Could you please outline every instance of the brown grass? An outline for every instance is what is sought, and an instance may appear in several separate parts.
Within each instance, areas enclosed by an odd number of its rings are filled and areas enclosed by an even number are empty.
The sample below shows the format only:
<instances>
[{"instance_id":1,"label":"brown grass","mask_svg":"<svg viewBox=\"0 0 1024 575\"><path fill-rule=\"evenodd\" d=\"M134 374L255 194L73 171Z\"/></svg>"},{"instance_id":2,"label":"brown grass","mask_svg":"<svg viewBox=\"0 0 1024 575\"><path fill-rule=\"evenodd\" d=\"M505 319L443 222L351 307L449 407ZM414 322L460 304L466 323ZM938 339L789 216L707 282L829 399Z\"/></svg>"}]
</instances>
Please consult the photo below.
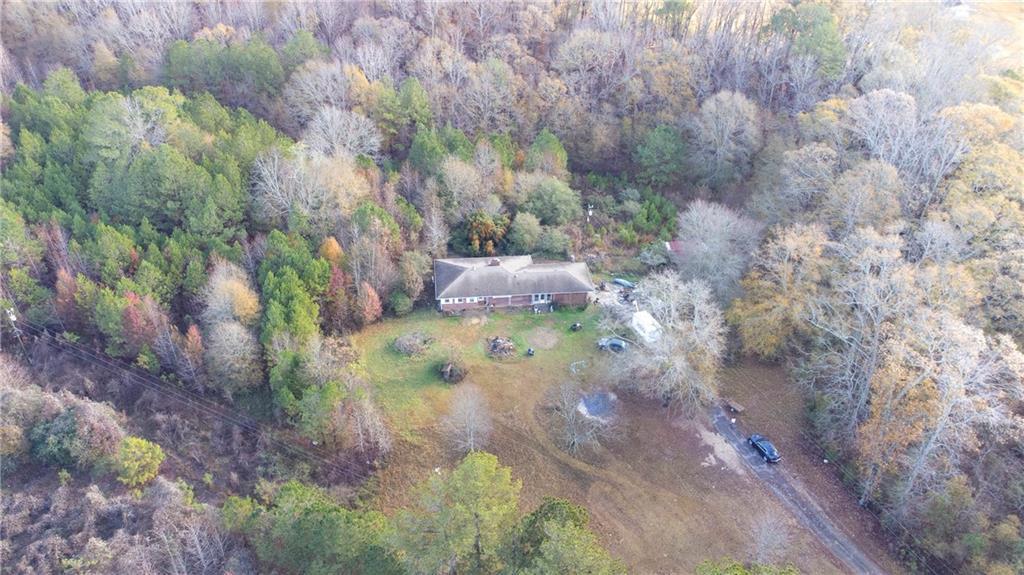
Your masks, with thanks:
<instances>
[{"instance_id":1,"label":"brown grass","mask_svg":"<svg viewBox=\"0 0 1024 575\"><path fill-rule=\"evenodd\" d=\"M538 504L544 496L561 496L585 505L592 512L592 526L606 546L636 573L690 573L700 561L728 556L747 559L751 526L760 513L782 514L795 532L786 557L806 573L834 573L842 571L814 538L798 527L788 514L750 474L738 474L724 462L707 457L715 451L699 434L708 427L702 422L665 410L658 404L622 395L620 436L577 459L559 449L550 430L546 396L548 390L571 377L567 366L572 360L589 360L591 375L601 371L593 366L600 357L592 344L597 335L591 311L574 315L564 313L548 316L493 314L485 324L420 314L408 320L388 321L357 336L356 345L371 356L394 335L433 324L437 348L459 347L471 368L469 379L483 390L494 415L495 427L490 450L523 481L522 504L523 512ZM399 419L405 430L390 464L380 475L378 506L387 513L410 501L414 486L439 467L451 467L458 459L446 451L436 423L446 410L449 391L444 385L420 382L414 388L418 401L392 402L387 409L392 420ZM778 368L753 365L726 371L724 386L742 403L751 403L745 416L756 422L777 421L765 429L787 446L787 463L795 459L786 426L801 426L801 400ZM556 345L532 358L518 357L500 362L486 359L482 352L483 339L494 332L530 340L549 330L560 339ZM409 386L375 369L409 374L408 368L393 360L375 363L369 374L383 385ZM570 334L567 327L574 321L584 321L584 331ZM757 404L761 393L775 399L771 404ZM833 502L839 506L851 506L850 497Z\"/></svg>"}]
</instances>

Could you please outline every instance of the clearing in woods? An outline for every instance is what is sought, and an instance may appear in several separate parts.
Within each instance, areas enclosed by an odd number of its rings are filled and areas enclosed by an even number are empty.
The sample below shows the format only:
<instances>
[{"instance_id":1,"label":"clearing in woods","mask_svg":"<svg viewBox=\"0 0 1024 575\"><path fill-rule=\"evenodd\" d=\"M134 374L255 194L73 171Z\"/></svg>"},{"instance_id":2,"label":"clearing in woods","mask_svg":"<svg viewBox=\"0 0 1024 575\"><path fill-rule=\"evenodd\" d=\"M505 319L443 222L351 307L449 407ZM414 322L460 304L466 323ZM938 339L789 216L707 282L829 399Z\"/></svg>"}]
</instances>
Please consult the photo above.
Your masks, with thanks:
<instances>
[{"instance_id":1,"label":"clearing in woods","mask_svg":"<svg viewBox=\"0 0 1024 575\"><path fill-rule=\"evenodd\" d=\"M446 412L451 389L436 374L439 363L457 353L470 368L466 382L478 385L485 393L494 421L494 432L489 449L523 481L523 508L536 506L544 496L560 496L585 505L592 514L592 526L607 547L636 573L686 573L702 560L729 557L747 559L751 551L750 536L754 521L763 513L776 514L790 527L791 542L777 562L791 562L806 573L844 573L842 565L744 465L734 448L716 433L707 417L690 418L661 408L659 404L621 394L619 435L576 459L560 449L553 438L547 394L550 389L573 378L568 366L583 359L590 383L600 383L602 354L594 346L598 335L596 309L539 315L527 313L498 313L480 317L442 317L429 310L374 325L353 337L363 368L377 387L382 406L398 432L395 453L380 475L378 506L388 512L409 501L413 486L439 467L452 467L459 457L447 450L437 422ZM813 467L814 454L795 453L804 447L796 438L802 422L802 401L778 367L746 364L724 371L723 393L730 393L748 409L742 417L756 423L774 421L765 431L774 436L797 474L812 473L808 488L828 494L828 501L819 503L841 521L844 529L876 557L885 557L885 551L876 543L869 516L858 514L853 500L826 466ZM414 331L426 332L436 339L428 352L419 357L405 358L390 347L397 336ZM485 339L497 335L510 337L517 347L513 358L495 360L486 356ZM585 326L577 333L568 328L577 320ZM535 357L525 357L527 346L537 350Z\"/></svg>"}]
</instances>

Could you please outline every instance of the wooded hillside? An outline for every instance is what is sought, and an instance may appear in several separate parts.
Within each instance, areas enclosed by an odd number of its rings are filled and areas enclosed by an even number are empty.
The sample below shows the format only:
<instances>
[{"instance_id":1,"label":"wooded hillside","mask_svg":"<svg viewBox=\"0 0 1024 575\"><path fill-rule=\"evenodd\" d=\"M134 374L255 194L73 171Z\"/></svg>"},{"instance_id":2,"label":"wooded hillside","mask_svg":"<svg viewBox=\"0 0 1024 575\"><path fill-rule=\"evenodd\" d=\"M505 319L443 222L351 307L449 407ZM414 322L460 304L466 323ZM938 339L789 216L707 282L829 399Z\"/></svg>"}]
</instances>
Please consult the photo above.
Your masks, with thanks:
<instances>
[{"instance_id":1,"label":"wooded hillside","mask_svg":"<svg viewBox=\"0 0 1024 575\"><path fill-rule=\"evenodd\" d=\"M673 336L610 373L647 396L699 406L715 397L715 371L725 358L746 354L785 364L807 395L814 437L856 472L849 487L899 533L907 560L945 572L1012 573L1024 569L1024 259L1024 69L993 47L1010 45L1007 30L973 23L969 8L834 2L773 3L660 1L458 2L160 2L69 0L3 3L0 54L0 303L23 323L136 366L168 383L256 415L312 445L362 461L360 473L384 466L397 438L345 336L373 323L432 305L431 258L531 253L540 258L586 260L592 270L654 275L637 291ZM453 473L424 484L420 505L393 518L345 506L280 471L256 473L275 485L255 500L246 492L223 503L228 526L215 532L252 552L240 565L281 572L621 572L586 528L586 513L565 502L550 502L521 519L516 510L518 487L496 460L474 451ZM43 391L26 382L10 393L29 394L47 410L3 422L4 471L37 464L71 471L128 459L153 459L160 446L127 445L111 408ZM67 553L15 553L19 568L44 572L72 560L117 571L124 554L95 551L90 524ZM97 499L89 505L142 508L181 490L162 478L142 500ZM168 524L178 531L220 524L184 503ZM469 533L462 513L477 504L486 510L486 532ZM138 490L156 475L145 463L125 487ZM153 557L153 565L195 565L196 556ZM456 538L442 544L426 535L450 528L431 521L451 521ZM294 518L306 512L332 528L326 534ZM220 544L215 569L227 569L232 547ZM0 329L7 343L18 326L3 316ZM434 506L451 504L452 516L437 517ZM5 514L23 504L4 498ZM46 513L63 518L56 500Z\"/></svg>"}]
</instances>

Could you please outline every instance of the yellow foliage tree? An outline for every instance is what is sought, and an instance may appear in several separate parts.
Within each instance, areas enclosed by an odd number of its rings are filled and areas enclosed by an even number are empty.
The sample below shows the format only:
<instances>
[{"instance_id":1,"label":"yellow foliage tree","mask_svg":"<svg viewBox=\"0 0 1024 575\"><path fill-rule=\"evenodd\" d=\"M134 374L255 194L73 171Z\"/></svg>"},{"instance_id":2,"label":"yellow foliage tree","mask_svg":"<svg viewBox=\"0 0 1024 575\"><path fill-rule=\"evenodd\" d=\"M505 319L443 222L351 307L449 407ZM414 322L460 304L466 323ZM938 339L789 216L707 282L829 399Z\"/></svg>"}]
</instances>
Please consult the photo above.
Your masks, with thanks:
<instances>
[{"instance_id":1,"label":"yellow foliage tree","mask_svg":"<svg viewBox=\"0 0 1024 575\"><path fill-rule=\"evenodd\" d=\"M777 229L774 237L761 248L749 273L741 282L745 295L735 301L727 313L727 320L738 328L745 353L753 353L765 358L774 358L779 354L786 342L804 329L803 317L807 304L814 296L829 262L823 251L828 243L824 230L819 225L798 225Z\"/></svg>"},{"instance_id":2,"label":"yellow foliage tree","mask_svg":"<svg viewBox=\"0 0 1024 575\"><path fill-rule=\"evenodd\" d=\"M335 237L331 236L326 236L322 242L318 251L319 256L335 266L340 267L344 256L344 252L341 246Z\"/></svg>"},{"instance_id":3,"label":"yellow foliage tree","mask_svg":"<svg viewBox=\"0 0 1024 575\"><path fill-rule=\"evenodd\" d=\"M123 440L117 459L118 480L131 488L138 488L155 478L164 459L164 453L159 445L137 437L128 437Z\"/></svg>"},{"instance_id":4,"label":"yellow foliage tree","mask_svg":"<svg viewBox=\"0 0 1024 575\"><path fill-rule=\"evenodd\" d=\"M214 262L204 294L204 299L207 306L203 313L203 320L208 328L218 323L229 320L235 320L248 327L254 326L260 317L261 307L258 295L252 287L246 273L233 263L217 258Z\"/></svg>"},{"instance_id":5,"label":"yellow foliage tree","mask_svg":"<svg viewBox=\"0 0 1024 575\"><path fill-rule=\"evenodd\" d=\"M890 343L886 360L870 382L871 400L869 416L858 428L857 439L858 463L861 469L861 503L864 503L874 495L884 476L897 473L904 454L919 440L935 416L937 391L929 369L919 370L908 364L908 354L914 354L901 338L894 338Z\"/></svg>"}]
</instances>

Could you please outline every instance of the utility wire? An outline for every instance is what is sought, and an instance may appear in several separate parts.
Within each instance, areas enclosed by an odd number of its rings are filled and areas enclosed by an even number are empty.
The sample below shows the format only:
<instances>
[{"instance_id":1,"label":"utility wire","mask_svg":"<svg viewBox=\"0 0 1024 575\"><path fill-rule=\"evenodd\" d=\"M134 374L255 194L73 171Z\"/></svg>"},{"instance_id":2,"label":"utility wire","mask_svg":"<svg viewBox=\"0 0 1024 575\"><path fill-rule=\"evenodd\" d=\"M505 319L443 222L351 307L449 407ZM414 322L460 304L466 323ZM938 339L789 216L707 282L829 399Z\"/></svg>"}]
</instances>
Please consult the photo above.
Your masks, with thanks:
<instances>
[{"instance_id":1,"label":"utility wire","mask_svg":"<svg viewBox=\"0 0 1024 575\"><path fill-rule=\"evenodd\" d=\"M365 481L371 475L357 471L349 465L356 464L351 458L331 455L287 441L276 439L273 430L250 416L237 411L193 392L174 386L136 368L104 355L98 355L79 345L66 340L53 337L46 328L19 318L9 320L16 331L20 324L23 332L33 334L50 346L67 352L79 359L94 364L114 374L124 375L151 390L168 396L185 405L255 434L257 438L294 455L325 467L352 481ZM918 546L924 546L911 529L894 516L884 519L873 509L865 507L888 533L895 537L908 537ZM916 547L906 547L907 551L930 573L938 573L931 565L936 561L945 568L945 573L955 573L960 572L940 557L932 557L928 561ZM814 436L803 429L796 432L826 459L830 456ZM844 476L850 474L847 464L837 464ZM896 524L903 532L898 534L887 522ZM340 458L345 466L335 463Z\"/></svg>"},{"instance_id":2,"label":"utility wire","mask_svg":"<svg viewBox=\"0 0 1024 575\"><path fill-rule=\"evenodd\" d=\"M371 475L355 470L355 461L347 457L325 453L321 450L301 446L295 442L278 439L272 429L253 418L206 397L170 384L123 362L98 354L67 340L54 338L45 327L17 318L12 323L16 329L19 325L24 332L34 335L48 345L66 352L77 358L102 368L115 375L122 375L146 388L169 397L189 407L238 427L255 435L258 441L264 441L287 452L328 469L349 480L357 482L367 480Z\"/></svg>"},{"instance_id":3,"label":"utility wire","mask_svg":"<svg viewBox=\"0 0 1024 575\"><path fill-rule=\"evenodd\" d=\"M924 568L930 573L937 575L948 573L953 574L963 572L953 567L944 559L936 556L928 556L932 558L928 561L922 551L924 547L922 541L915 536L914 532L893 515L889 516L888 520L884 519L880 513L867 506L861 506L876 519L880 526L891 536L897 539L908 536L915 546L907 546L903 548L917 561L919 568ZM795 430L799 437L813 449L818 452L823 459L835 464L839 469L844 483L847 478L856 476L846 463L841 463L829 454L821 444L818 438L806 429L800 428ZM932 565L936 562L940 564L945 571L938 572ZM903 532L902 534L894 530L890 523L896 524Z\"/></svg>"}]
</instances>

